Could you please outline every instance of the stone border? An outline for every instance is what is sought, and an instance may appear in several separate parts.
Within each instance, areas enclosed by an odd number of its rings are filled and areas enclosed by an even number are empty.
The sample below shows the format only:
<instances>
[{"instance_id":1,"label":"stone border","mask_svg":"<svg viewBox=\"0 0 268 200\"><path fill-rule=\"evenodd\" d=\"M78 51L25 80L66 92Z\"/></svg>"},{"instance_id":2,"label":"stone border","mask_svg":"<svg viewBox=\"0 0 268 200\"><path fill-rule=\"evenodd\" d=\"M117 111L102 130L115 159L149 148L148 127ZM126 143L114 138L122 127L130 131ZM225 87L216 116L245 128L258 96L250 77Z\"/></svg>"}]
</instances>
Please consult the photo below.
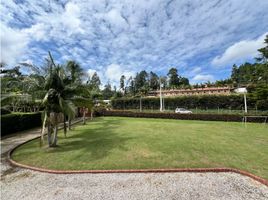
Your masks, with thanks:
<instances>
[{"instance_id":1,"label":"stone border","mask_svg":"<svg viewBox=\"0 0 268 200\"><path fill-rule=\"evenodd\" d=\"M200 173L213 172L217 173L224 172L231 172L246 176L251 178L267 186L268 188L268 180L265 179L245 171L233 168L182 168L160 169L133 169L105 170L54 170L42 168L35 167L19 163L15 161L11 158L12 153L19 147L27 143L36 139L40 138L40 136L37 136L16 146L10 150L8 152L7 160L12 166L19 167L36 171L41 172L56 174L74 174L91 173L95 173L93 174L100 173L158 173L179 172L183 172Z\"/></svg>"}]
</instances>

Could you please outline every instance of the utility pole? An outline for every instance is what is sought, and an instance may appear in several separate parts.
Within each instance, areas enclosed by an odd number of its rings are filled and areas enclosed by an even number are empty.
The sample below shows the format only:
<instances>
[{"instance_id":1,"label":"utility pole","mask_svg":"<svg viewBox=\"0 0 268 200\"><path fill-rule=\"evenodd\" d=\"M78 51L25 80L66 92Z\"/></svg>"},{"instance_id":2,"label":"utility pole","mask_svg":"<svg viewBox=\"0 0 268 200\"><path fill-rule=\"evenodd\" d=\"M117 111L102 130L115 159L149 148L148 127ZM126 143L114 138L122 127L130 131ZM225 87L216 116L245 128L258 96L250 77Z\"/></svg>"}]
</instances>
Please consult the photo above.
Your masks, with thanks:
<instances>
[{"instance_id":1,"label":"utility pole","mask_svg":"<svg viewBox=\"0 0 268 200\"><path fill-rule=\"evenodd\" d=\"M244 94L244 101L245 109L245 113L247 113L247 105L246 92Z\"/></svg>"},{"instance_id":2,"label":"utility pole","mask_svg":"<svg viewBox=\"0 0 268 200\"><path fill-rule=\"evenodd\" d=\"M140 96L140 112L142 112L142 96Z\"/></svg>"},{"instance_id":3,"label":"utility pole","mask_svg":"<svg viewBox=\"0 0 268 200\"><path fill-rule=\"evenodd\" d=\"M160 83L160 112L163 112L163 105L162 96L162 92L161 88L162 88L161 78L159 79Z\"/></svg>"},{"instance_id":4,"label":"utility pole","mask_svg":"<svg viewBox=\"0 0 268 200\"><path fill-rule=\"evenodd\" d=\"M162 97L162 110L165 111L165 104L164 97Z\"/></svg>"}]
</instances>

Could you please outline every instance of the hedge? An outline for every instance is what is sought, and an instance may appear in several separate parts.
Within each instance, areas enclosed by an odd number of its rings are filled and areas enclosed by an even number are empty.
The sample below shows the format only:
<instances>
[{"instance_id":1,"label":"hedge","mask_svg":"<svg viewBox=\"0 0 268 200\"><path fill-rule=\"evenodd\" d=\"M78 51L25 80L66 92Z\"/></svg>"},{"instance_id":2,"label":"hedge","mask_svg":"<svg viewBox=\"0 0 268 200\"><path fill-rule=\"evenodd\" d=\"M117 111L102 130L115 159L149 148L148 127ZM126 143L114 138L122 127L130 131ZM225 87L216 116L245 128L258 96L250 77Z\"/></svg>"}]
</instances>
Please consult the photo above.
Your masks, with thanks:
<instances>
[{"instance_id":1,"label":"hedge","mask_svg":"<svg viewBox=\"0 0 268 200\"><path fill-rule=\"evenodd\" d=\"M21 113L12 114L2 115L1 118L1 135L3 136L20 131L26 130L32 128L39 126L41 126L42 122L41 117L41 112L37 112L39 113L25 113L21 114Z\"/></svg>"},{"instance_id":2,"label":"hedge","mask_svg":"<svg viewBox=\"0 0 268 200\"><path fill-rule=\"evenodd\" d=\"M227 121L238 122L242 122L243 117L242 115L232 114L187 114L167 113L146 113L142 112L122 111L105 111L101 113L98 113L99 116L115 116L126 117L147 118L158 118L169 119L190 120L194 120L215 121L224 121L229 122ZM264 119L260 118L248 118L247 122L264 122Z\"/></svg>"},{"instance_id":3,"label":"hedge","mask_svg":"<svg viewBox=\"0 0 268 200\"><path fill-rule=\"evenodd\" d=\"M164 102L165 108L173 110L177 107L182 107L188 109L193 109L197 108L202 109L230 109L241 110L244 105L244 101L243 96L239 95L202 95L198 96L190 96L172 97L168 97L164 98ZM123 110L126 109L139 109L140 105L140 98L120 98L118 99L113 99L111 102L113 109ZM142 99L142 109L154 109L159 108L160 100L156 97L146 97ZM247 104L249 109L256 109L256 101L249 97L247 99ZM265 109L263 106L259 109ZM264 104L262 101L262 105Z\"/></svg>"},{"instance_id":4,"label":"hedge","mask_svg":"<svg viewBox=\"0 0 268 200\"><path fill-rule=\"evenodd\" d=\"M8 110L3 108L0 109L1 111L1 115L4 115L12 113Z\"/></svg>"}]
</instances>

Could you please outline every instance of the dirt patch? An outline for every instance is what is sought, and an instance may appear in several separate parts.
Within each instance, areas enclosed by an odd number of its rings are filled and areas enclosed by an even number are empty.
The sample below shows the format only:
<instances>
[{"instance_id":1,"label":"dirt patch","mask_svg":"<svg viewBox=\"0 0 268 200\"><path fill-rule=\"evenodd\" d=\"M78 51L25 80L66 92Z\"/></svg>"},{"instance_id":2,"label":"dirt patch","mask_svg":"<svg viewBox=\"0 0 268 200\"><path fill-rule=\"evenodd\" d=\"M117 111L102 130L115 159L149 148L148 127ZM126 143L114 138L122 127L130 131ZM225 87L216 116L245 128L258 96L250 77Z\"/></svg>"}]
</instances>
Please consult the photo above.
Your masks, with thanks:
<instances>
[{"instance_id":1,"label":"dirt patch","mask_svg":"<svg viewBox=\"0 0 268 200\"><path fill-rule=\"evenodd\" d=\"M13 178L17 179L21 179L26 178L32 176L32 173L28 172L24 172L20 174L19 174Z\"/></svg>"},{"instance_id":2,"label":"dirt patch","mask_svg":"<svg viewBox=\"0 0 268 200\"><path fill-rule=\"evenodd\" d=\"M12 167L10 168L9 168L6 170L1 171L1 180L4 180L7 175L10 175L14 173L18 172L18 168Z\"/></svg>"}]
</instances>

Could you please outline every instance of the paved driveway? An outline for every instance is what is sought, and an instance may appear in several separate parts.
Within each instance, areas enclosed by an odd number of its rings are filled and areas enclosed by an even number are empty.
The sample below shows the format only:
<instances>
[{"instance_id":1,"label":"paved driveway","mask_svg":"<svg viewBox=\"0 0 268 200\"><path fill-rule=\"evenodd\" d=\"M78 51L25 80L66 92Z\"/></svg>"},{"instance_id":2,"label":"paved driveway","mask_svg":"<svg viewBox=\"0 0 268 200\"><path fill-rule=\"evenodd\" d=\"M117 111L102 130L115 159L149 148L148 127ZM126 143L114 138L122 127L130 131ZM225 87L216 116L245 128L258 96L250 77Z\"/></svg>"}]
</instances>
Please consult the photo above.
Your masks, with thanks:
<instances>
[{"instance_id":1,"label":"paved driveway","mask_svg":"<svg viewBox=\"0 0 268 200\"><path fill-rule=\"evenodd\" d=\"M15 145L35 137L40 133L38 128L21 134L14 135L8 138L2 138L1 143L2 150L1 161L1 199L16 200L26 199L33 200L38 199L42 200L53 199L60 199L64 200L71 199L113 199L117 200L124 199L168 199L208 199L227 200L249 199L268 200L268 187L250 178L234 173L137 173L127 174L123 173L113 174L77 174L61 175L44 173L18 168L11 167L6 161L6 152Z\"/></svg>"}]
</instances>

